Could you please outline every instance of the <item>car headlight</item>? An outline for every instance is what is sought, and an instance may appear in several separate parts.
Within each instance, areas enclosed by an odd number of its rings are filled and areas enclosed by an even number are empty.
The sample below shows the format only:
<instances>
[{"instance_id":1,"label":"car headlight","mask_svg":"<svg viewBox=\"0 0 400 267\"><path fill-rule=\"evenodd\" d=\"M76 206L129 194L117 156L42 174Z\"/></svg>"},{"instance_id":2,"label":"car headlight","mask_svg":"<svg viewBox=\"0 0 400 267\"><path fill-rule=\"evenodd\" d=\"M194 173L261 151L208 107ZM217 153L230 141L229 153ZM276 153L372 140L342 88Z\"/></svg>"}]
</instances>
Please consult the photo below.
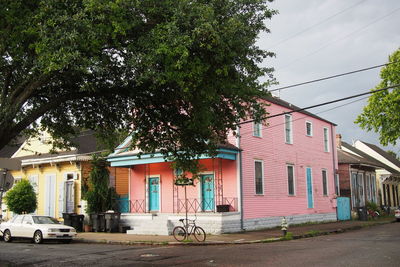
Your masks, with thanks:
<instances>
[{"instance_id":1,"label":"car headlight","mask_svg":"<svg viewBox=\"0 0 400 267\"><path fill-rule=\"evenodd\" d=\"M58 229L54 228L50 228L49 227L48 232L58 232Z\"/></svg>"},{"instance_id":2,"label":"car headlight","mask_svg":"<svg viewBox=\"0 0 400 267\"><path fill-rule=\"evenodd\" d=\"M70 229L70 232L76 232L76 229L72 228L74 229Z\"/></svg>"}]
</instances>

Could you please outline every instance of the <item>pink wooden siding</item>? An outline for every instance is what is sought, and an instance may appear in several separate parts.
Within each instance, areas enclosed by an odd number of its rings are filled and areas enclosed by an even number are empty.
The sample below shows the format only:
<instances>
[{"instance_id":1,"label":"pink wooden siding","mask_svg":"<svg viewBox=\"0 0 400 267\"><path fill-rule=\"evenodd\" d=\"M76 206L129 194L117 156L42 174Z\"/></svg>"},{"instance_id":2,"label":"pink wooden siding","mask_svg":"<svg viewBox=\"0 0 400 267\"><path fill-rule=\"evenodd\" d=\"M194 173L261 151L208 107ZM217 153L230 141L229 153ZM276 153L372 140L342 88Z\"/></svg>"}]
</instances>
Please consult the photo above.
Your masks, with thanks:
<instances>
[{"instance_id":1,"label":"pink wooden siding","mask_svg":"<svg viewBox=\"0 0 400 267\"><path fill-rule=\"evenodd\" d=\"M160 193L161 205L161 212L168 213L173 213L173 203L174 199L173 194L173 173L169 163L153 163L155 164L139 165L134 166L131 169L130 184L130 201L143 200L146 198L146 175L155 176L160 176L160 185L161 189ZM199 161L204 167L204 173L214 173L216 177L218 170L218 164L222 163L222 169L223 189L224 197L232 198L237 197L236 168L236 162L230 160L207 159ZM187 199L200 199L200 186L199 181L195 181L195 186L187 186ZM183 187L178 187L178 199L184 199L184 191Z\"/></svg>"},{"instance_id":2,"label":"pink wooden siding","mask_svg":"<svg viewBox=\"0 0 400 267\"><path fill-rule=\"evenodd\" d=\"M293 144L285 144L285 116L280 116L268 119L268 126L263 127L261 138L252 136L253 123L243 124L241 128L241 144L243 163L243 210L245 219L264 217L335 212L334 187L334 169L337 169L337 162L332 138L335 134L334 126L327 122L299 113L292 113ZM254 170L254 160L262 160L264 164L264 195L255 195ZM306 172L306 167L312 168L314 208L307 209ZM287 164L293 164L295 177L295 196L288 196ZM287 108L273 104L267 109L271 115L283 112L290 111ZM327 170L328 184L328 196L323 196L322 169ZM324 127L328 128L329 134L329 152L324 152ZM306 121L312 122L312 137L306 135Z\"/></svg>"}]
</instances>

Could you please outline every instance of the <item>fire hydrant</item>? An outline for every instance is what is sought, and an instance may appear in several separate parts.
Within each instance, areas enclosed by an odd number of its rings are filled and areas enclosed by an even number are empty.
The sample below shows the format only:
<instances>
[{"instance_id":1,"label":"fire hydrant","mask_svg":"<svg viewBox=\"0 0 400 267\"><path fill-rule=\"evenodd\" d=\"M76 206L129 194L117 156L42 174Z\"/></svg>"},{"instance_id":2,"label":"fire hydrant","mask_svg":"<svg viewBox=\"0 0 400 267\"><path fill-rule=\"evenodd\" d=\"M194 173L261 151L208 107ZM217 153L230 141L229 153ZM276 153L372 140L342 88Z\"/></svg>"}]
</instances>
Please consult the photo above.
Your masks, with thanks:
<instances>
[{"instance_id":1,"label":"fire hydrant","mask_svg":"<svg viewBox=\"0 0 400 267\"><path fill-rule=\"evenodd\" d=\"M288 226L288 224L285 217L283 217L281 224L281 229L283 233L284 238L285 237L287 232Z\"/></svg>"}]
</instances>

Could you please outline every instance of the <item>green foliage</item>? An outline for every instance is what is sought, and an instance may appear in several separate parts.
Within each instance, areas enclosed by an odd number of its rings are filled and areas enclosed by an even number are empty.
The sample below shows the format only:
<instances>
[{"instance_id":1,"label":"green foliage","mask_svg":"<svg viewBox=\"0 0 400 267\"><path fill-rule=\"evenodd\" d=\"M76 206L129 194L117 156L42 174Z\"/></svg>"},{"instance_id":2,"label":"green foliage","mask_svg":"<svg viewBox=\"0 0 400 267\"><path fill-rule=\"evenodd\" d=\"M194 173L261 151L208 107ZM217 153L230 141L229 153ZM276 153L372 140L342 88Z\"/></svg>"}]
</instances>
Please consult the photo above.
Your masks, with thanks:
<instances>
[{"instance_id":1,"label":"green foliage","mask_svg":"<svg viewBox=\"0 0 400 267\"><path fill-rule=\"evenodd\" d=\"M367 200L366 205L367 210L377 211L380 212L380 209L377 204L373 202L368 201Z\"/></svg>"},{"instance_id":2,"label":"green foliage","mask_svg":"<svg viewBox=\"0 0 400 267\"><path fill-rule=\"evenodd\" d=\"M321 235L321 231L315 230L311 230L307 232L306 235L312 236L316 236Z\"/></svg>"},{"instance_id":3,"label":"green foliage","mask_svg":"<svg viewBox=\"0 0 400 267\"><path fill-rule=\"evenodd\" d=\"M32 186L28 180L23 179L16 184L13 188L8 191L4 198L9 210L13 212L18 214L27 213L31 213L35 211L37 207L37 199L36 194Z\"/></svg>"},{"instance_id":4,"label":"green foliage","mask_svg":"<svg viewBox=\"0 0 400 267\"><path fill-rule=\"evenodd\" d=\"M256 100L268 94L266 89L274 80L271 74L274 69L260 67L262 61L275 55L270 52L261 50L256 44L259 33L268 30L264 23L276 12L268 8L269 0L215 0L211 1L171 0L143 0L139 1L121 0L67 0L63 1L51 0L32 1L18 0L5 0L0 7L0 150L23 130L31 135L41 128L47 130L55 139L54 146L66 146L78 129L93 129L111 147L115 146L116 137L128 129L134 130L133 143L146 153L160 152L186 164L198 155L215 151L217 144L225 140L227 131L236 129L236 123L242 119L251 118L262 119L266 114L263 105ZM40 127L36 123L40 117ZM266 83L259 82L261 77Z\"/></svg>"},{"instance_id":5,"label":"green foliage","mask_svg":"<svg viewBox=\"0 0 400 267\"><path fill-rule=\"evenodd\" d=\"M396 145L397 141L400 136L400 85L391 90L385 90L372 94L369 99L367 106L364 106L363 113L359 115L355 122L360 125L360 127L369 131L373 130L381 135L379 139L381 144L386 145L391 144ZM393 63L382 68L380 75L381 81L376 87L375 89L379 89L400 84L400 49L397 49L389 58L389 62Z\"/></svg>"},{"instance_id":6,"label":"green foliage","mask_svg":"<svg viewBox=\"0 0 400 267\"><path fill-rule=\"evenodd\" d=\"M282 240L293 240L293 233L291 232L287 232L285 236L280 239Z\"/></svg>"},{"instance_id":7,"label":"green foliage","mask_svg":"<svg viewBox=\"0 0 400 267\"><path fill-rule=\"evenodd\" d=\"M116 195L114 188L109 188L109 172L107 168L107 163L105 159L94 156L91 162L92 171L91 169L88 184L88 188L85 194L85 198L87 201L87 213L99 213L104 212L112 208Z\"/></svg>"}]
</instances>

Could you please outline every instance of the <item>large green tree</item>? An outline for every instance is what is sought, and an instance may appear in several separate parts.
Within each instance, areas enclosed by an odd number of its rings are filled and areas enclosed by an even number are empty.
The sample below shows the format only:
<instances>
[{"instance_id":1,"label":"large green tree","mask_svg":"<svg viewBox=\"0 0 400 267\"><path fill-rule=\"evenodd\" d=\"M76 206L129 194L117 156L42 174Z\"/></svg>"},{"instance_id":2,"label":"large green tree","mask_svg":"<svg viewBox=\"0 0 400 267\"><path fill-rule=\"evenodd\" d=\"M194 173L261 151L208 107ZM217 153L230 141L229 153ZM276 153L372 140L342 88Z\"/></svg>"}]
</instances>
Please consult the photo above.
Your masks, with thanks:
<instances>
[{"instance_id":1,"label":"large green tree","mask_svg":"<svg viewBox=\"0 0 400 267\"><path fill-rule=\"evenodd\" d=\"M117 131L129 128L134 132L134 143L145 152L157 151L185 159L213 148L224 139L227 131L236 127L235 123L244 118L250 117L261 118L265 113L263 106L257 103L257 99L266 95L266 88L273 80L272 69L260 67L259 63L274 54L262 50L255 44L260 31L268 31L264 23L276 12L268 8L268 0L140 0L0 0L0 149L23 131L33 135L38 128L48 130L53 137L66 143L77 129L87 128L96 130L101 137L109 137ZM267 77L268 83L259 83L259 77Z\"/></svg>"},{"instance_id":2,"label":"large green tree","mask_svg":"<svg viewBox=\"0 0 400 267\"><path fill-rule=\"evenodd\" d=\"M372 94L369 98L367 106L364 107L362 114L359 115L356 121L362 128L369 131L373 130L380 135L380 143L384 145L392 144L395 145L400 137L400 86L397 86L392 89L385 90ZM382 68L380 75L381 81L374 90L388 87L398 85L400 84L400 49L397 49L389 58L389 63L393 63Z\"/></svg>"}]
</instances>

